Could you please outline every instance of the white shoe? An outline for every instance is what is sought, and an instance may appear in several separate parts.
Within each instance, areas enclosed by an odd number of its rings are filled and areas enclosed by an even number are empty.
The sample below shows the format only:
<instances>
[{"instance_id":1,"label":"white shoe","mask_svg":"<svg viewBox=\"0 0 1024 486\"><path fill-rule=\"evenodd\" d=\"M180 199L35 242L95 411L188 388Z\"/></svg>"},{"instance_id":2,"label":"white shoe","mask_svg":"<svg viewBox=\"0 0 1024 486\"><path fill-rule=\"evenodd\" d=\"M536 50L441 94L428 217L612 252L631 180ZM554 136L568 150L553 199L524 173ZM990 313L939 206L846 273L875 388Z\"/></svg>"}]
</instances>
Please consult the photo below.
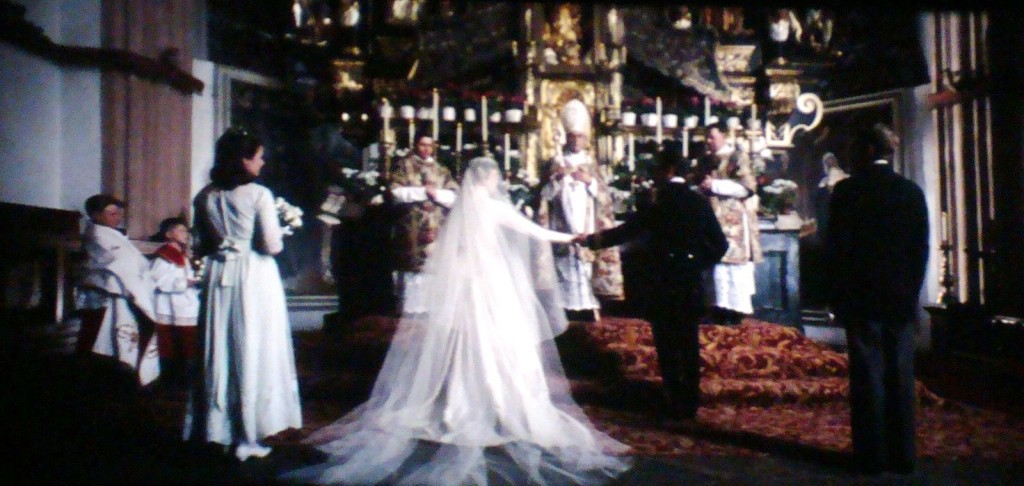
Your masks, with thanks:
<instances>
[{"instance_id":1,"label":"white shoe","mask_svg":"<svg viewBox=\"0 0 1024 486\"><path fill-rule=\"evenodd\" d=\"M236 447L235 454L239 461L244 461L251 457L262 458L268 455L273 450L269 447L263 446L256 443L252 443L250 444L240 444Z\"/></svg>"}]
</instances>

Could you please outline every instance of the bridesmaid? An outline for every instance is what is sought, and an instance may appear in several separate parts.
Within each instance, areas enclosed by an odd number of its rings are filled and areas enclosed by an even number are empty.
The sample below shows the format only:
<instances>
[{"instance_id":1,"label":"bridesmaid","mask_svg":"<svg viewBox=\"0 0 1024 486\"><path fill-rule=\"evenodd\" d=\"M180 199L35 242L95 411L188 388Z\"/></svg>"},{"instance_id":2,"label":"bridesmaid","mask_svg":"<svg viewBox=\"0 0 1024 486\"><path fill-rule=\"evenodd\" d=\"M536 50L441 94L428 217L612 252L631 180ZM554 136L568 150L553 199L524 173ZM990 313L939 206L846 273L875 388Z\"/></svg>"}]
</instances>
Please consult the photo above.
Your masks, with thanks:
<instances>
[{"instance_id":1,"label":"bridesmaid","mask_svg":"<svg viewBox=\"0 0 1024 486\"><path fill-rule=\"evenodd\" d=\"M263 439L289 428L301 428L302 421L292 341L284 292L277 264L273 256L283 250L282 232L275 209L273 195L269 189L254 182L264 165L262 143L246 132L230 128L217 141L210 183L194 200L196 255L206 258L208 271L204 277L199 320L200 360L195 385L191 391L184 426L184 439L222 444L226 450L233 446L238 460L266 456L272 450L259 442Z\"/></svg>"}]
</instances>

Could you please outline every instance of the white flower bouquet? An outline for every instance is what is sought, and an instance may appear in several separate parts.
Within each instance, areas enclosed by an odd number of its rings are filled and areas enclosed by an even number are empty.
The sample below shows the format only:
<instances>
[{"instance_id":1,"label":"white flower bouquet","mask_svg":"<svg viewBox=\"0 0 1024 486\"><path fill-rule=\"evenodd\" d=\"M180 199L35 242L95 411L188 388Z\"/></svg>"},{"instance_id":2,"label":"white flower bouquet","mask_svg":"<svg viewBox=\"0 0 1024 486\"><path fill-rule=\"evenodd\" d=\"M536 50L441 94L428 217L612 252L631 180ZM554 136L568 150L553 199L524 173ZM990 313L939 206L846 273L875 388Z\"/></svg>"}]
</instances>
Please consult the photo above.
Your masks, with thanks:
<instances>
[{"instance_id":1,"label":"white flower bouquet","mask_svg":"<svg viewBox=\"0 0 1024 486\"><path fill-rule=\"evenodd\" d=\"M295 231L303 226L302 217L304 213L302 209L289 203L281 197L275 198L275 208L277 209L279 220L285 235L292 235Z\"/></svg>"},{"instance_id":2,"label":"white flower bouquet","mask_svg":"<svg viewBox=\"0 0 1024 486\"><path fill-rule=\"evenodd\" d=\"M765 214L772 215L784 214L795 208L798 184L793 181L781 178L773 180L770 184L766 185L761 188L761 212Z\"/></svg>"}]
</instances>

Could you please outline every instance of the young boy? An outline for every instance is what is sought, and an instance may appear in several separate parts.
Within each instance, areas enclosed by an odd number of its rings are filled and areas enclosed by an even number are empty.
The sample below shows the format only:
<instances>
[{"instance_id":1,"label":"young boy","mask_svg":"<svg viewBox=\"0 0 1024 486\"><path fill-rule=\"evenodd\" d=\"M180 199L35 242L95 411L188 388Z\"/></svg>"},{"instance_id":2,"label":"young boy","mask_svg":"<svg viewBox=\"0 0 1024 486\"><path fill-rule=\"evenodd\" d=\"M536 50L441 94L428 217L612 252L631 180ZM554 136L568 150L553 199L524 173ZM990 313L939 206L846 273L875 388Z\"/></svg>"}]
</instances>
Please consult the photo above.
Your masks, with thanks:
<instances>
[{"instance_id":1,"label":"young boy","mask_svg":"<svg viewBox=\"0 0 1024 486\"><path fill-rule=\"evenodd\" d=\"M182 384L189 366L196 354L196 328L199 305L197 281L186 252L190 241L190 231L186 221L182 218L176 217L163 220L154 239L165 242L155 253L150 269L155 286L155 309L157 321L156 325L161 363L165 378L173 385Z\"/></svg>"}]
</instances>

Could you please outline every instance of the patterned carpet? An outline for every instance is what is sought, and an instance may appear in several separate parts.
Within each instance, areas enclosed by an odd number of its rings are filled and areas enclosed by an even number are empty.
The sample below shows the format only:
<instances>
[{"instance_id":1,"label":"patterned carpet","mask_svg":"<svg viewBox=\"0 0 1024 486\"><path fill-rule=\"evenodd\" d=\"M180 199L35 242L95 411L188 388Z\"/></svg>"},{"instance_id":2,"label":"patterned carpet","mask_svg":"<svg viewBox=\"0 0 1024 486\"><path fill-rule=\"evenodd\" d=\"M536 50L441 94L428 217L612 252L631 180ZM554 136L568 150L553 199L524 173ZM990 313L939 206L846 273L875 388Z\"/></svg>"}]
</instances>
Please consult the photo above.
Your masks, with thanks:
<instances>
[{"instance_id":1,"label":"patterned carpet","mask_svg":"<svg viewBox=\"0 0 1024 486\"><path fill-rule=\"evenodd\" d=\"M707 455L755 455L782 450L840 460L850 449L849 410L847 404L847 356L806 338L794 328L751 320L732 327L705 325L701 328L702 403L696 426L668 426L655 417L661 379L657 377L657 359L649 326L643 320L612 317L597 323L574 323L558 342L574 394L596 426L631 446L635 454L653 456ZM366 397L396 323L387 317L365 318L334 334L302 333L295 335L306 426L303 430L283 433L272 441L281 444L291 443L333 420ZM1024 462L1024 421L1018 416L971 407L938 396L918 382L918 452L921 457L986 459L1001 462Z\"/></svg>"},{"instance_id":2,"label":"patterned carpet","mask_svg":"<svg viewBox=\"0 0 1024 486\"><path fill-rule=\"evenodd\" d=\"M617 485L675 484L901 484L905 482L856 475L847 469L850 448L844 355L805 339L791 328L751 321L740 327L705 326L702 333L704 366L703 401L696 424L668 424L655 418L660 384L653 372L657 365L647 324L635 319L609 318L597 324L576 323L558 340L574 394L596 426L631 446L639 465ZM0 432L17 451L0 474L10 484L269 484L278 473L324 460L322 456L299 442L312 431L329 423L366 398L386 350L395 322L385 318L368 318L333 333L299 331L295 336L305 428L282 433L266 442L278 446L268 460L239 463L215 447L189 445L180 440L184 393L162 379L157 387L138 390L133 373L97 356L45 352L53 344L18 326L0 326L0 388L8 393L0 405ZM925 361L920 376L929 386L919 386L918 439L922 484L1017 484L1024 471L1024 419L1019 412L1022 372L1003 379L987 365L982 368L949 358ZM930 387L984 407L974 407L930 393ZM983 394L1005 395L1006 400L977 401Z\"/></svg>"}]
</instances>

